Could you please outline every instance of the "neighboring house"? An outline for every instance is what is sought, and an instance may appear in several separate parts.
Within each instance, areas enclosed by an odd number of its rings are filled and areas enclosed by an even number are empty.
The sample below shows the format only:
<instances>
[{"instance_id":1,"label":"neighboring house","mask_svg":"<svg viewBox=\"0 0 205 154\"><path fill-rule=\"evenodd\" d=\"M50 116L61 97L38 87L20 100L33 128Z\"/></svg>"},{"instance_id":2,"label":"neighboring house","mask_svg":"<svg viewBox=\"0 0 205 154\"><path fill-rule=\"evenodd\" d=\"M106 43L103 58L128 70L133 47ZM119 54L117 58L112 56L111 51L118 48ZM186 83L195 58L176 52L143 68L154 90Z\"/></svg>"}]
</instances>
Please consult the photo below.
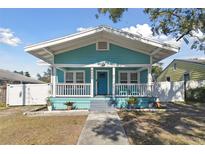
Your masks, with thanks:
<instances>
[{"instance_id":1,"label":"neighboring house","mask_svg":"<svg viewBox=\"0 0 205 154\"><path fill-rule=\"evenodd\" d=\"M74 101L82 105L84 103L87 108L93 100L102 98L113 99L118 102L129 96L146 97L151 97L151 70L152 64L157 62L178 52L179 47L164 43L157 42L149 39L120 30L105 26L100 26L95 28L74 34L28 46L24 50L50 64L52 68L52 91L53 101L56 101L55 107L58 108L56 104L68 101Z\"/></svg>"},{"instance_id":2,"label":"neighboring house","mask_svg":"<svg viewBox=\"0 0 205 154\"><path fill-rule=\"evenodd\" d=\"M157 81L175 81L192 80L205 80L205 59L174 59L163 71L158 78Z\"/></svg>"},{"instance_id":3,"label":"neighboring house","mask_svg":"<svg viewBox=\"0 0 205 154\"><path fill-rule=\"evenodd\" d=\"M20 74L8 71L9 70L0 69L0 85L4 85L10 83L18 84L23 83L40 83L38 84L42 83L40 84L44 83L44 82L34 79L30 77L25 76Z\"/></svg>"},{"instance_id":4,"label":"neighboring house","mask_svg":"<svg viewBox=\"0 0 205 154\"><path fill-rule=\"evenodd\" d=\"M11 72L7 70L0 69L0 103L6 103L6 88L7 88L6 84L13 84L30 83L40 84L44 83L44 82L28 77L25 76L17 73Z\"/></svg>"}]
</instances>

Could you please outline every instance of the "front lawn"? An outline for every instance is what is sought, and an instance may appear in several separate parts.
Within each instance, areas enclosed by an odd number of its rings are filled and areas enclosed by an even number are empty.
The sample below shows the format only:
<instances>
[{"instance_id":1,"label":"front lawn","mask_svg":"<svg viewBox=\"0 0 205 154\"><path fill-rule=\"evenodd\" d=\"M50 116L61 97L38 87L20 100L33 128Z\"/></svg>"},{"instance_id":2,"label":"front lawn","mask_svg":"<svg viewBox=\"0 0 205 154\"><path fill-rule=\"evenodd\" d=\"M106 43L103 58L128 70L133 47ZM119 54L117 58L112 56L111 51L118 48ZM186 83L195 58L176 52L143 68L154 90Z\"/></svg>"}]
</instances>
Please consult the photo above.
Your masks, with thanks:
<instances>
[{"instance_id":1,"label":"front lawn","mask_svg":"<svg viewBox=\"0 0 205 154\"><path fill-rule=\"evenodd\" d=\"M22 112L19 112L14 114L10 114L2 113L2 117L1 114L0 115L0 144L30 144L28 145L37 144L76 144L86 119L86 116L63 116L41 117L30 117L24 116L23 117ZM4 111L0 111L0 113L3 112ZM4 112L6 112L5 109Z\"/></svg>"},{"instance_id":2,"label":"front lawn","mask_svg":"<svg viewBox=\"0 0 205 154\"><path fill-rule=\"evenodd\" d=\"M191 105L193 104L182 104L178 103L176 104L170 103L167 107L179 109L177 111L155 112L156 113L146 112L136 112L120 111L119 114L122 120L124 128L128 137L130 143L133 144L191 144L205 144L205 103L197 104Z\"/></svg>"}]
</instances>

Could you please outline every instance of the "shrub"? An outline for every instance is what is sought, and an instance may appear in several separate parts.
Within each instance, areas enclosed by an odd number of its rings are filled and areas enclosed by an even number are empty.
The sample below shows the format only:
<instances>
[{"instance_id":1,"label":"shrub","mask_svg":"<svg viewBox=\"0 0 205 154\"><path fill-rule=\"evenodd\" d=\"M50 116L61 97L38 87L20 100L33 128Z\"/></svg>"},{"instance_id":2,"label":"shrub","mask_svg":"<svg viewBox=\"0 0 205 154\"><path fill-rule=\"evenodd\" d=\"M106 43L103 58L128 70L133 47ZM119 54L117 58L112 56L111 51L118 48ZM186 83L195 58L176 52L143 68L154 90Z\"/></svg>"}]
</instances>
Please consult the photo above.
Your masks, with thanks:
<instances>
[{"instance_id":1,"label":"shrub","mask_svg":"<svg viewBox=\"0 0 205 154\"><path fill-rule=\"evenodd\" d=\"M137 99L136 97L130 97L127 102L129 103L127 104L136 104L138 100Z\"/></svg>"},{"instance_id":2,"label":"shrub","mask_svg":"<svg viewBox=\"0 0 205 154\"><path fill-rule=\"evenodd\" d=\"M67 103L63 103L68 106L73 106L74 103L72 102L65 102Z\"/></svg>"},{"instance_id":3,"label":"shrub","mask_svg":"<svg viewBox=\"0 0 205 154\"><path fill-rule=\"evenodd\" d=\"M190 89L186 91L186 101L188 101L201 102L205 103L205 87L199 87L201 88Z\"/></svg>"},{"instance_id":4,"label":"shrub","mask_svg":"<svg viewBox=\"0 0 205 154\"><path fill-rule=\"evenodd\" d=\"M4 103L0 102L0 107L3 107L1 108L6 107L6 103Z\"/></svg>"}]
</instances>

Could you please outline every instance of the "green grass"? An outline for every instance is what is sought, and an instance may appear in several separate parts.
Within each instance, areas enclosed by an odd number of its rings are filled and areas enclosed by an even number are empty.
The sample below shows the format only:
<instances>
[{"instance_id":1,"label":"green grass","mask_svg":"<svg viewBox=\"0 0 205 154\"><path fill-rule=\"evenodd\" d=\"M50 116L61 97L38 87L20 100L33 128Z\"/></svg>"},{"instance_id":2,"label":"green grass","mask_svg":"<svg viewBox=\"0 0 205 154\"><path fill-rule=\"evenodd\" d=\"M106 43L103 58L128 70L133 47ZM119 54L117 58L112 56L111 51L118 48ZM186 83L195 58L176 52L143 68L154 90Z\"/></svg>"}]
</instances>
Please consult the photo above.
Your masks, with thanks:
<instances>
[{"instance_id":1,"label":"green grass","mask_svg":"<svg viewBox=\"0 0 205 154\"><path fill-rule=\"evenodd\" d=\"M205 144L205 104L201 104L197 103L197 104L190 103L188 104L176 103L174 104L169 104L169 107L178 109L178 111L156 112L158 113L148 112L129 112L123 111L119 112L119 116L121 117L125 131L131 144L160 144L158 145L165 144Z\"/></svg>"}]
</instances>

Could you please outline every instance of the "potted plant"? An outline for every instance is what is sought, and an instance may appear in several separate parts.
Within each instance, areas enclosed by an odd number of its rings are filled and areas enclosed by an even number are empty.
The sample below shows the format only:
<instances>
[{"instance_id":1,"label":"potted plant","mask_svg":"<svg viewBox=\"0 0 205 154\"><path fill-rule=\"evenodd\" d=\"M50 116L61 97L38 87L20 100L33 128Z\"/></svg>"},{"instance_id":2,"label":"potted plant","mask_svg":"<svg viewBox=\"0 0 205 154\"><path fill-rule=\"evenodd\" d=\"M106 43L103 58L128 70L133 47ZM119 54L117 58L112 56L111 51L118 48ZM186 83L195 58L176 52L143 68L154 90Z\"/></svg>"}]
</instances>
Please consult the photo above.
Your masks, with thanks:
<instances>
[{"instance_id":1,"label":"potted plant","mask_svg":"<svg viewBox=\"0 0 205 154\"><path fill-rule=\"evenodd\" d=\"M67 110L72 110L73 108L73 104L75 103L71 102L66 102L65 105L67 105Z\"/></svg>"},{"instance_id":2,"label":"potted plant","mask_svg":"<svg viewBox=\"0 0 205 154\"><path fill-rule=\"evenodd\" d=\"M52 101L51 103L50 98L47 98L47 107L48 111L52 111Z\"/></svg>"},{"instance_id":3,"label":"potted plant","mask_svg":"<svg viewBox=\"0 0 205 154\"><path fill-rule=\"evenodd\" d=\"M133 109L131 108L135 108L135 104L137 103L137 98L135 97L131 97L127 100L128 106L128 108Z\"/></svg>"}]
</instances>

